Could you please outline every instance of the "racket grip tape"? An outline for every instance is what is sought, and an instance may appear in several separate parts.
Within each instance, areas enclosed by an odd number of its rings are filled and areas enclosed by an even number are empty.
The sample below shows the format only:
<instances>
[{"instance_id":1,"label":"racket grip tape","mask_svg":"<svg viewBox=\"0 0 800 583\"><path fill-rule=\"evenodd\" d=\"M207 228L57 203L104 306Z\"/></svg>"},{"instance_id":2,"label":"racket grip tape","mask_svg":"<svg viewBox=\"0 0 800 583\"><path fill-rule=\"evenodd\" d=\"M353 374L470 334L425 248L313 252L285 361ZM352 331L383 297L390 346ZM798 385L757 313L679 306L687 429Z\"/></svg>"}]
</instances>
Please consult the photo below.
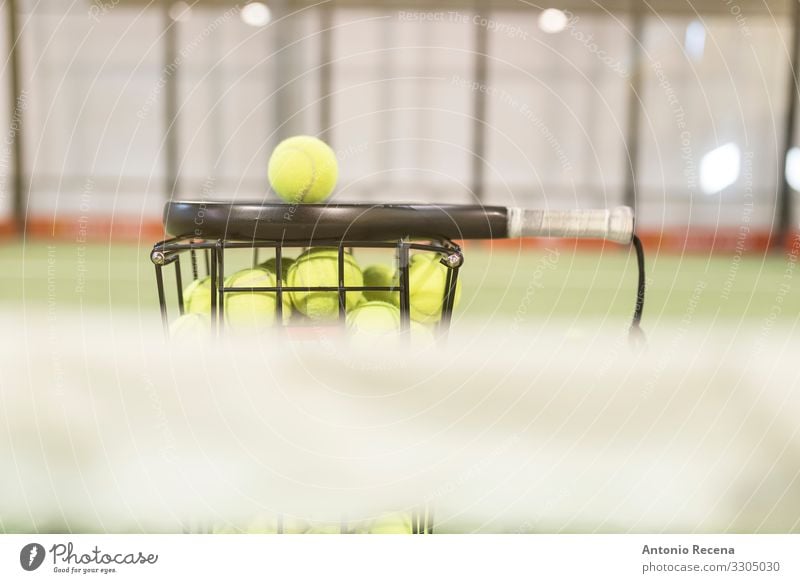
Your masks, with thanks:
<instances>
[{"instance_id":1,"label":"racket grip tape","mask_svg":"<svg viewBox=\"0 0 800 583\"><path fill-rule=\"evenodd\" d=\"M508 208L508 238L533 237L548 237L601 239L627 245L632 241L634 233L634 217L631 207L622 206L611 209L583 210L536 210L516 208Z\"/></svg>"}]
</instances>

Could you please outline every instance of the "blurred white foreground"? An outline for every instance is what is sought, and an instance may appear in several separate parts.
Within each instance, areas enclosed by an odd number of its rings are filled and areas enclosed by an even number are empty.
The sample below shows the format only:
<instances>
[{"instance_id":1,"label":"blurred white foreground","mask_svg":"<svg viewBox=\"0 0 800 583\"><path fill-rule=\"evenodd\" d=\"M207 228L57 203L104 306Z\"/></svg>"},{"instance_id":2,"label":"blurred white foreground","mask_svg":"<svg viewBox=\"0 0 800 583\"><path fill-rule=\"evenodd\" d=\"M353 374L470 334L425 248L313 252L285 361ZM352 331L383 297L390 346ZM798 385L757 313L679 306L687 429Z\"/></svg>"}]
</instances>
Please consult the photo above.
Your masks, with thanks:
<instances>
[{"instance_id":1,"label":"blurred white foreground","mask_svg":"<svg viewBox=\"0 0 800 583\"><path fill-rule=\"evenodd\" d=\"M152 318L118 315L48 316L3 314L5 331L0 342L0 528L5 530L178 531L216 523L246 529L254 516L278 513L317 520L361 519L388 510L402 510L428 503L435 510L437 531L468 530L520 532L691 531L800 532L800 397L797 362L800 340L776 328L768 331L711 331L698 324L689 332L661 327L651 331L648 351L638 356L631 352L620 327L602 330L587 324L580 339L556 325L543 329L458 323L446 351L425 347L399 357L381 349L352 355L337 335L282 343L271 336L211 346L167 347Z\"/></svg>"}]
</instances>

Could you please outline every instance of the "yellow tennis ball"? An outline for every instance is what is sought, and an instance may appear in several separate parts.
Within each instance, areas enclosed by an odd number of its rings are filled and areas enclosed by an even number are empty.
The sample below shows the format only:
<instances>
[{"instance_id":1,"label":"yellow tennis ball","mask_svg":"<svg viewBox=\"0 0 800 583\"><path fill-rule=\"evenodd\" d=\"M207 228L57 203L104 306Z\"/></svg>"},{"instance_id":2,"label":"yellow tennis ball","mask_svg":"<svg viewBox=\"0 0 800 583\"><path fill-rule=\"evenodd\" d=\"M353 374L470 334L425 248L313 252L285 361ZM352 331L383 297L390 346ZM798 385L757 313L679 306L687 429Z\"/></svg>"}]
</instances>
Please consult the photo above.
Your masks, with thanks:
<instances>
[{"instance_id":1,"label":"yellow tennis ball","mask_svg":"<svg viewBox=\"0 0 800 583\"><path fill-rule=\"evenodd\" d=\"M268 168L269 181L274 191L284 200L291 203L316 203L324 201L332 192L336 184L338 176L338 165L335 154L327 144L315 137L302 135L289 138L278 144L270 158Z\"/></svg>"},{"instance_id":2,"label":"yellow tennis ball","mask_svg":"<svg viewBox=\"0 0 800 583\"><path fill-rule=\"evenodd\" d=\"M360 304L347 315L346 322L350 335L350 339L353 346L360 349L372 348L376 346L386 347L388 342L391 346L399 342L400 338L401 321L400 310L394 305L387 302L377 301L368 301Z\"/></svg>"},{"instance_id":3,"label":"yellow tennis ball","mask_svg":"<svg viewBox=\"0 0 800 583\"><path fill-rule=\"evenodd\" d=\"M393 513L384 515L372 521L369 527L369 532L372 534L413 534L412 518L410 514L406 513Z\"/></svg>"},{"instance_id":4,"label":"yellow tennis ball","mask_svg":"<svg viewBox=\"0 0 800 583\"><path fill-rule=\"evenodd\" d=\"M448 268L439 261L440 255L431 253L414 254L410 259L409 270L410 306L410 315L412 320L423 323L430 323L438 321L441 317ZM456 288L454 306L460 301L461 289L461 282L459 278Z\"/></svg>"},{"instance_id":5,"label":"yellow tennis ball","mask_svg":"<svg viewBox=\"0 0 800 583\"><path fill-rule=\"evenodd\" d=\"M313 523L305 532L305 534L341 534L343 530L341 524L325 523Z\"/></svg>"},{"instance_id":6,"label":"yellow tennis ball","mask_svg":"<svg viewBox=\"0 0 800 583\"><path fill-rule=\"evenodd\" d=\"M195 313L185 313L170 324L170 338L181 343L201 343L207 339L210 335L211 330L209 317L205 314Z\"/></svg>"},{"instance_id":7,"label":"yellow tennis ball","mask_svg":"<svg viewBox=\"0 0 800 583\"><path fill-rule=\"evenodd\" d=\"M277 533L290 534L302 534L310 527L306 521L286 515L279 516L273 513L259 513L253 517L247 528L247 532L254 534L260 533L265 534L273 534Z\"/></svg>"},{"instance_id":8,"label":"yellow tennis ball","mask_svg":"<svg viewBox=\"0 0 800 583\"><path fill-rule=\"evenodd\" d=\"M430 326L411 320L408 333L402 331L400 309L392 303L377 301L368 301L360 304L347 315L346 322L350 335L351 346L357 349L372 349L376 347L388 348L401 347L410 347L416 350L423 349L428 349L436 345L436 339ZM411 344L405 344L410 337Z\"/></svg>"},{"instance_id":9,"label":"yellow tennis ball","mask_svg":"<svg viewBox=\"0 0 800 583\"><path fill-rule=\"evenodd\" d=\"M287 283L291 287L338 287L338 251L334 248L318 248L308 250L299 256L289 270ZM338 318L339 306L339 295L337 291L310 291L290 292L293 307L313 320L331 320ZM363 286L363 278L361 270L351 254L344 253L344 285L358 287ZM357 306L363 297L362 292L347 292L346 297L346 310L351 310Z\"/></svg>"},{"instance_id":10,"label":"yellow tennis ball","mask_svg":"<svg viewBox=\"0 0 800 583\"><path fill-rule=\"evenodd\" d=\"M369 301L361 303L347 315L346 322L348 327L356 331L369 333L382 334L400 329L400 310L394 305L390 303L381 301Z\"/></svg>"},{"instance_id":11,"label":"yellow tennis ball","mask_svg":"<svg viewBox=\"0 0 800 583\"><path fill-rule=\"evenodd\" d=\"M260 292L242 291L242 292L225 292L225 318L228 325L232 328L238 330L252 330L256 328L272 325L275 321L276 303L276 294L272 292ZM268 287L275 286L274 276L266 270L259 268L241 270L226 278L224 286L229 287Z\"/></svg>"},{"instance_id":12,"label":"yellow tennis ball","mask_svg":"<svg viewBox=\"0 0 800 583\"><path fill-rule=\"evenodd\" d=\"M293 258L281 256L281 271L282 279L286 281L289 269L295 260ZM272 257L258 266L276 275L277 273L276 264L277 266L276 258Z\"/></svg>"},{"instance_id":13,"label":"yellow tennis ball","mask_svg":"<svg viewBox=\"0 0 800 583\"><path fill-rule=\"evenodd\" d=\"M184 307L186 314L209 314L211 305L211 277L205 277L193 281L183 290Z\"/></svg>"},{"instance_id":14,"label":"yellow tennis ball","mask_svg":"<svg viewBox=\"0 0 800 583\"><path fill-rule=\"evenodd\" d=\"M288 534L300 534L304 533L308 530L309 526L307 522L292 517L284 516L279 516L273 513L258 513L245 525L237 525L223 524L215 525L211 531L215 534L275 534L279 533Z\"/></svg>"},{"instance_id":15,"label":"yellow tennis ball","mask_svg":"<svg viewBox=\"0 0 800 583\"><path fill-rule=\"evenodd\" d=\"M410 321L410 330L413 347L418 350L421 349L427 349L436 346L437 340L435 335L430 326L414 321Z\"/></svg>"},{"instance_id":16,"label":"yellow tennis ball","mask_svg":"<svg viewBox=\"0 0 800 583\"><path fill-rule=\"evenodd\" d=\"M225 319L234 328L241 329L272 325L275 319L276 293L272 292L226 292L225 297ZM212 290L210 276L192 282L183 290L185 315L195 314L210 315ZM277 285L274 273L260 267L253 269L246 269L229 276L223 284L227 287L269 287ZM283 295L283 321L287 322L291 318L292 307L288 292Z\"/></svg>"},{"instance_id":17,"label":"yellow tennis ball","mask_svg":"<svg viewBox=\"0 0 800 583\"><path fill-rule=\"evenodd\" d=\"M392 267L380 264L376 264L366 267L363 272L364 286L369 287L397 287L399 282L397 271ZM369 301L381 301L391 303L399 307L399 293L388 291L364 291L364 297Z\"/></svg>"}]
</instances>

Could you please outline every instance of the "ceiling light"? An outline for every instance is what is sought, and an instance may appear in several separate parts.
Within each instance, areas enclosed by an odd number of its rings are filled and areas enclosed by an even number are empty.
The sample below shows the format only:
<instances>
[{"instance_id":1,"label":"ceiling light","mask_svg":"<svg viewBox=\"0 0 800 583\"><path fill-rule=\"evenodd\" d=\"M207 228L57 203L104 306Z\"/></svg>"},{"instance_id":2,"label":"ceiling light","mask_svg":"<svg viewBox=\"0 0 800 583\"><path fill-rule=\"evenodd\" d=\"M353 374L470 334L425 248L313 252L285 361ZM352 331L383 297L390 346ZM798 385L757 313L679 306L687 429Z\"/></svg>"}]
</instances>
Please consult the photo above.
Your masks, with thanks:
<instances>
[{"instance_id":1,"label":"ceiling light","mask_svg":"<svg viewBox=\"0 0 800 583\"><path fill-rule=\"evenodd\" d=\"M552 8L548 8L541 12L538 19L539 28L546 33L553 34L563 31L566 27L568 20L566 14L561 10Z\"/></svg>"},{"instance_id":2,"label":"ceiling light","mask_svg":"<svg viewBox=\"0 0 800 583\"><path fill-rule=\"evenodd\" d=\"M694 20L687 27L685 35L685 49L688 55L693 59L697 61L701 60L704 54L706 39L706 30L701 22Z\"/></svg>"},{"instance_id":3,"label":"ceiling light","mask_svg":"<svg viewBox=\"0 0 800 583\"><path fill-rule=\"evenodd\" d=\"M259 27L264 26L270 22L271 18L271 12L268 6L261 2L250 2L241 9L240 16L243 22L251 26Z\"/></svg>"},{"instance_id":4,"label":"ceiling light","mask_svg":"<svg viewBox=\"0 0 800 583\"><path fill-rule=\"evenodd\" d=\"M741 153L739 148L735 143L731 142L717 148L705 154L700 165L700 186L705 193L711 195L719 192L736 182L739 177L741 161Z\"/></svg>"}]
</instances>

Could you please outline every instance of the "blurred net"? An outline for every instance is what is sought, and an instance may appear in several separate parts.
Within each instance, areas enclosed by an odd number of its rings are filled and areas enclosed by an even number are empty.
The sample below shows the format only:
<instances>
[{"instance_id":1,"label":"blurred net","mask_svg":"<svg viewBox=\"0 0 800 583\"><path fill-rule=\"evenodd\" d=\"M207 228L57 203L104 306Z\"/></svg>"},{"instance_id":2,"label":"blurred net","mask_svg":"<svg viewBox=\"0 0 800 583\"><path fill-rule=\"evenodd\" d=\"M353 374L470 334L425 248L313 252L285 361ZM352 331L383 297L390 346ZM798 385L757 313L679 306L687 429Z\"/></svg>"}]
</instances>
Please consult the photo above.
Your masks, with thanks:
<instances>
[{"instance_id":1,"label":"blurred net","mask_svg":"<svg viewBox=\"0 0 800 583\"><path fill-rule=\"evenodd\" d=\"M1 337L0 517L5 531L177 532L218 525L234 530L267 529L258 516L324 523L367 521L386 512L408 512L424 507L436 509L436 531L540 532L693 531L796 532L800 507L797 370L790 355L797 353L797 339L781 328L748 331L659 328L646 353L633 354L628 347L625 329L586 325L580 331L557 321L540 328L461 321L445 349L420 344L403 353L375 347L353 351L333 329L322 328L298 341L262 336L166 346L157 322L123 314L60 313L58 317L4 314L9 329L22 332Z\"/></svg>"}]
</instances>

